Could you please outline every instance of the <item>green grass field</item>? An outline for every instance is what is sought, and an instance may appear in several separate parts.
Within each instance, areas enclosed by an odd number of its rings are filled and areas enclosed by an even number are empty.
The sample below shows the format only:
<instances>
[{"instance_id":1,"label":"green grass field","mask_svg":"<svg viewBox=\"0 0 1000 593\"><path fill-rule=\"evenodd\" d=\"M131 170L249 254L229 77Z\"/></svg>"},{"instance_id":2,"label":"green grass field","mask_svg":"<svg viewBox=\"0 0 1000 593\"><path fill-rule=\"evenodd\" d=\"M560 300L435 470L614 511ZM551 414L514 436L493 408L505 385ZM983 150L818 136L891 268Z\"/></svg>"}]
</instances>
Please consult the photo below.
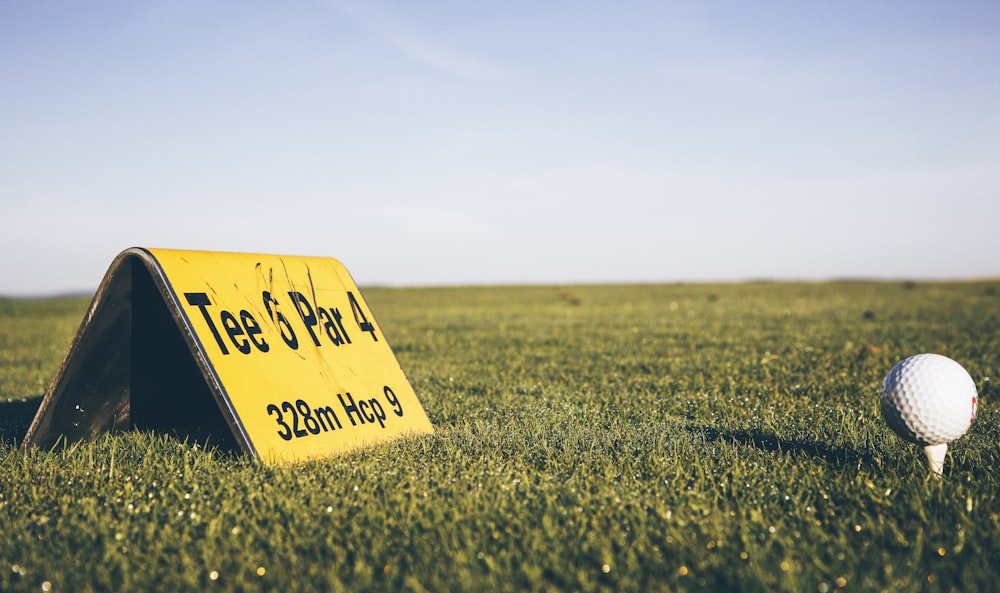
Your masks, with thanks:
<instances>
[{"instance_id":1,"label":"green grass field","mask_svg":"<svg viewBox=\"0 0 1000 593\"><path fill-rule=\"evenodd\" d=\"M994 385L1000 364L1000 283L883 283L846 282L409 289L366 289L366 298L437 430L433 436L400 441L323 461L271 467L158 433L122 433L52 451L21 452L17 446L83 315L87 300L0 300L0 589L18 591L783 591L827 593L837 591L996 591L1000 580L1000 433ZM952 445L943 480L929 479L924 458L885 427L877 406L881 380L896 361L921 351L950 355L968 369L980 389L980 416L970 433Z\"/></svg>"}]
</instances>

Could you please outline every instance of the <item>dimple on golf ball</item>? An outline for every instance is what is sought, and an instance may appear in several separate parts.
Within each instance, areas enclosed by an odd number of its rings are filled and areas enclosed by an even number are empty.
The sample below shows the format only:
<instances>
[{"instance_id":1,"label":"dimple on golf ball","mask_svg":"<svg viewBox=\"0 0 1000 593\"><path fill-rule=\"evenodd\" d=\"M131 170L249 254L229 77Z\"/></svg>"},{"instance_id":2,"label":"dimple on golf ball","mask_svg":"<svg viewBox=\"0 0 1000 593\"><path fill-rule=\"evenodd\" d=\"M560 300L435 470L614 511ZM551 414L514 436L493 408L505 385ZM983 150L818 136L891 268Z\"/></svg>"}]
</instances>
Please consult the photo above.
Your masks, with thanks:
<instances>
[{"instance_id":1,"label":"dimple on golf ball","mask_svg":"<svg viewBox=\"0 0 1000 593\"><path fill-rule=\"evenodd\" d=\"M936 354L918 354L905 359L894 366L884 380L880 398L882 414L890 428L905 440L922 446L946 444L964 435L975 419L977 410L977 392L975 383L969 374L960 364L949 358Z\"/></svg>"}]
</instances>

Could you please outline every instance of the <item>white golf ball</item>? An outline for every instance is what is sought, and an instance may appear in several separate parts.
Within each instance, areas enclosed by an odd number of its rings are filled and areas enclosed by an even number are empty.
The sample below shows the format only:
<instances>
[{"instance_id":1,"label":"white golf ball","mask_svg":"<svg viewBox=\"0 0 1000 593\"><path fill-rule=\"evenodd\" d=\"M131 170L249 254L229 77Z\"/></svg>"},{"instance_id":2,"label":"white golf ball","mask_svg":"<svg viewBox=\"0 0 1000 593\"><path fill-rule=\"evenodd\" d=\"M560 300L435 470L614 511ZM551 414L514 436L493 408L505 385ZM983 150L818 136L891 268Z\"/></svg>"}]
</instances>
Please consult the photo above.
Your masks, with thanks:
<instances>
[{"instance_id":1,"label":"white golf ball","mask_svg":"<svg viewBox=\"0 0 1000 593\"><path fill-rule=\"evenodd\" d=\"M976 417L978 396L975 384L971 376L960 364L949 358L935 354L919 354L902 360L892 368L884 380L880 398L882 414L890 428L905 440L922 446L946 444L964 435Z\"/></svg>"}]
</instances>

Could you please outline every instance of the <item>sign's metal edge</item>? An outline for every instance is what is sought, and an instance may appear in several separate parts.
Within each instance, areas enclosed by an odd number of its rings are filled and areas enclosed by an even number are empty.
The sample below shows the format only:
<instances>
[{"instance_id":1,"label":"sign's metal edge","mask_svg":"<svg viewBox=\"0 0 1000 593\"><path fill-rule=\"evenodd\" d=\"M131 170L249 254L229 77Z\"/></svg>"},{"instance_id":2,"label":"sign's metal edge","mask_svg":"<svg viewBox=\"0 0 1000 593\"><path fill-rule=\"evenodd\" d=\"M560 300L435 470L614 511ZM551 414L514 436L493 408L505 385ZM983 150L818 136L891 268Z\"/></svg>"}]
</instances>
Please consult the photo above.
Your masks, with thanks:
<instances>
[{"instance_id":1,"label":"sign's metal edge","mask_svg":"<svg viewBox=\"0 0 1000 593\"><path fill-rule=\"evenodd\" d=\"M233 431L241 448L255 459L261 459L234 406L230 397L208 356L202 343L183 308L170 280L161 266L151 248L133 247L125 251L134 254L144 263L161 295L169 304L168 308L191 351L195 356L195 361L217 403L227 411L226 421Z\"/></svg>"}]
</instances>

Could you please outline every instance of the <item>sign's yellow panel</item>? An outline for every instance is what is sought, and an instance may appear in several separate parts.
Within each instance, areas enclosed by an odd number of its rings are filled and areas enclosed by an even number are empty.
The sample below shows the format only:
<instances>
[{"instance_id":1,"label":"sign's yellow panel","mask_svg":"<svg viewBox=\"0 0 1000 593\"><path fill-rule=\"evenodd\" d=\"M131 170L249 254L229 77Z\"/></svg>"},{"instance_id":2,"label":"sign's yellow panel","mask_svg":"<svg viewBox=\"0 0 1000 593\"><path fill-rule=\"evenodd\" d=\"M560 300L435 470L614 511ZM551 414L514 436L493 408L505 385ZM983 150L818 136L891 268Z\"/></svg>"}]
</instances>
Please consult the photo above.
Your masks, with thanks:
<instances>
[{"instance_id":1,"label":"sign's yellow panel","mask_svg":"<svg viewBox=\"0 0 1000 593\"><path fill-rule=\"evenodd\" d=\"M372 313L345 267L336 259L270 255L149 249L218 380L216 385L262 460L297 460L340 452L407 434L431 433L433 428Z\"/></svg>"}]
</instances>

